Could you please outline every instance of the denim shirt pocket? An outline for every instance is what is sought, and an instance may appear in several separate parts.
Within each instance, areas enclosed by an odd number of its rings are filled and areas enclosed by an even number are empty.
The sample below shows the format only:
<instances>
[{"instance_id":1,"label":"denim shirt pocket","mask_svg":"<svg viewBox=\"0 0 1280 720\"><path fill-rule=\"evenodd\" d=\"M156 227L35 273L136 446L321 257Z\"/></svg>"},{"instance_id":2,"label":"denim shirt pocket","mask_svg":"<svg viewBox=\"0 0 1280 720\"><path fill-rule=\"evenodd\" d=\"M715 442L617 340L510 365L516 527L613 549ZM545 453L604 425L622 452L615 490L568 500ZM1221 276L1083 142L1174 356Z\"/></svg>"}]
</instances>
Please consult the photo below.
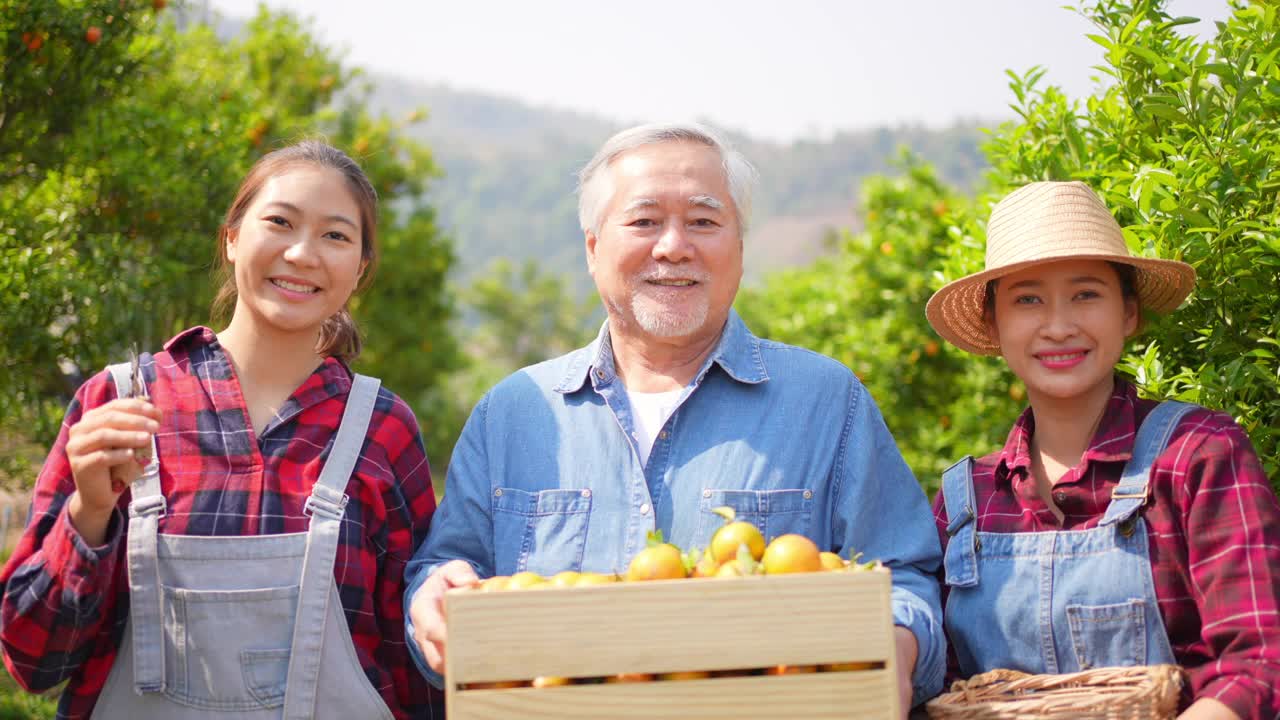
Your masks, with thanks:
<instances>
[{"instance_id":1,"label":"denim shirt pocket","mask_svg":"<svg viewBox=\"0 0 1280 720\"><path fill-rule=\"evenodd\" d=\"M731 490L707 488L703 490L700 504L699 525L695 539L695 546L705 548L716 530L724 524L724 520L712 510L725 505L734 510L736 519L752 523L761 530L767 542L781 535L792 533L808 536L815 494L809 489L746 490Z\"/></svg>"},{"instance_id":2,"label":"denim shirt pocket","mask_svg":"<svg viewBox=\"0 0 1280 720\"><path fill-rule=\"evenodd\" d=\"M545 575L551 575L564 570L581 570L591 507L591 491L586 489L547 489L534 492L513 488L497 488L492 493L496 574L507 575L526 570Z\"/></svg>"},{"instance_id":3,"label":"denim shirt pocket","mask_svg":"<svg viewBox=\"0 0 1280 720\"><path fill-rule=\"evenodd\" d=\"M1113 666L1135 666L1145 664L1146 654L1146 601L1136 599L1121 603L1104 605L1066 605L1066 611L1073 649L1080 670Z\"/></svg>"}]
</instances>

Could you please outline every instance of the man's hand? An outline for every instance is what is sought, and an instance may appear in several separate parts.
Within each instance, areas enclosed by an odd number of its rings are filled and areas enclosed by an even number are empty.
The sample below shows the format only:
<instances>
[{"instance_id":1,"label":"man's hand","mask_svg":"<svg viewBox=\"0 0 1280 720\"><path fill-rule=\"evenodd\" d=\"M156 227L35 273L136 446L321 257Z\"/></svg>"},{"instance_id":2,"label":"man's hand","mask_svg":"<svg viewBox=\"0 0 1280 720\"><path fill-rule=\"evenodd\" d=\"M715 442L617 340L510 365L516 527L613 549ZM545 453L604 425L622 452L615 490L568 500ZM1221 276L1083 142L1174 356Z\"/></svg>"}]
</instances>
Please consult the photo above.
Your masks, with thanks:
<instances>
[{"instance_id":1,"label":"man's hand","mask_svg":"<svg viewBox=\"0 0 1280 720\"><path fill-rule=\"evenodd\" d=\"M427 579L414 595L411 602L409 613L414 626L414 639L432 670L443 675L446 639L446 629L443 604L443 598L446 591L453 588L474 586L480 580L469 563L461 560L453 560L437 568Z\"/></svg>"},{"instance_id":2,"label":"man's hand","mask_svg":"<svg viewBox=\"0 0 1280 720\"><path fill-rule=\"evenodd\" d=\"M912 677L918 653L918 644L914 634L907 628L900 626L894 626L894 633L900 704L900 716L905 720L908 716L912 707L913 688Z\"/></svg>"}]
</instances>

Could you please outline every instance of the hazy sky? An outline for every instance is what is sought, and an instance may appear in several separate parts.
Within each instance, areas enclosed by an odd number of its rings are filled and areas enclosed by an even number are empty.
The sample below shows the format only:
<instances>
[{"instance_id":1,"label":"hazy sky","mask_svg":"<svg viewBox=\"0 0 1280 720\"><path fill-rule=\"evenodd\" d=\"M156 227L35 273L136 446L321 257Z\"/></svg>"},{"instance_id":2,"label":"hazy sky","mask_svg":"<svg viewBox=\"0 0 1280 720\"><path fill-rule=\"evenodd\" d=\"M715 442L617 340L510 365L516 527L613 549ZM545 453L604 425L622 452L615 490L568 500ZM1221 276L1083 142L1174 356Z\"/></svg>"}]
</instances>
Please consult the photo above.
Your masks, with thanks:
<instances>
[{"instance_id":1,"label":"hazy sky","mask_svg":"<svg viewBox=\"0 0 1280 720\"><path fill-rule=\"evenodd\" d=\"M1047 80L1064 87L1073 98L1090 93L1102 49L1084 36L1093 26L1062 6L1066 0L771 0L648 0L638 3L603 0L267 0L272 8L289 8L314 19L316 34L327 44L345 51L351 64L435 83L514 96L533 104L594 112L619 121L704 119L724 127L778 140L825 135L835 130L904 123L940 126L962 117L1004 118L1011 98L1003 70L1047 66ZM1182 30L1206 34L1229 12L1225 0L1173 0L1171 14L1199 17L1203 22ZM259 0L208 0L223 15L247 17L256 10Z\"/></svg>"}]
</instances>

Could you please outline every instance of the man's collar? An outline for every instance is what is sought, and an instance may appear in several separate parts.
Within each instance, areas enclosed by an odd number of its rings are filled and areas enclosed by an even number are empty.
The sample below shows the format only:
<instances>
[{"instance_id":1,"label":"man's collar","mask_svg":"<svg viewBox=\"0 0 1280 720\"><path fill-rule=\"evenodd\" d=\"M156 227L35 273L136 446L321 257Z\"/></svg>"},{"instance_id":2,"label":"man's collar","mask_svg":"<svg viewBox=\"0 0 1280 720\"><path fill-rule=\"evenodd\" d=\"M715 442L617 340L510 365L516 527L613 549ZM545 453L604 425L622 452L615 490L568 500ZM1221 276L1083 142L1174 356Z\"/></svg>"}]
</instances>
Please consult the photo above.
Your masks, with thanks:
<instances>
[{"instance_id":1,"label":"man's collar","mask_svg":"<svg viewBox=\"0 0 1280 720\"><path fill-rule=\"evenodd\" d=\"M760 348L760 340L749 331L737 313L732 308L716 347L695 376L694 385L700 384L713 363L718 365L734 380L747 384L757 384L769 379ZM616 377L616 366L606 319L595 340L589 345L573 353L563 380L552 389L561 393L571 393L581 389L589 377L596 386L610 382Z\"/></svg>"}]
</instances>

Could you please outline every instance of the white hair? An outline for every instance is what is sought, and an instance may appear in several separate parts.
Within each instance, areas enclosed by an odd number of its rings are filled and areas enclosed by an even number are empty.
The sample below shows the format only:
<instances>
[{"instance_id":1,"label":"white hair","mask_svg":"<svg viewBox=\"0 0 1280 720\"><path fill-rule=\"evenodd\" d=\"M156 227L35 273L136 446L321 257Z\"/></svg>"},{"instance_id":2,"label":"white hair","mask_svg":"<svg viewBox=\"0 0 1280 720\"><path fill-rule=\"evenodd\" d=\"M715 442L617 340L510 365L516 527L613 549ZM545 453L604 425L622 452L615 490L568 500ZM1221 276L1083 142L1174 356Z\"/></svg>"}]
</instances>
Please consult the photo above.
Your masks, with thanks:
<instances>
[{"instance_id":1,"label":"white hair","mask_svg":"<svg viewBox=\"0 0 1280 720\"><path fill-rule=\"evenodd\" d=\"M699 123L653 123L634 127L620 132L609 138L578 174L579 220L582 230L598 233L605 209L613 193L611 178L605 170L621 154L643 146L674 141L683 141L699 143L715 149L721 158L726 180L735 208L736 219L742 234L746 233L751 206L751 197L757 174L753 166L716 131Z\"/></svg>"}]
</instances>

